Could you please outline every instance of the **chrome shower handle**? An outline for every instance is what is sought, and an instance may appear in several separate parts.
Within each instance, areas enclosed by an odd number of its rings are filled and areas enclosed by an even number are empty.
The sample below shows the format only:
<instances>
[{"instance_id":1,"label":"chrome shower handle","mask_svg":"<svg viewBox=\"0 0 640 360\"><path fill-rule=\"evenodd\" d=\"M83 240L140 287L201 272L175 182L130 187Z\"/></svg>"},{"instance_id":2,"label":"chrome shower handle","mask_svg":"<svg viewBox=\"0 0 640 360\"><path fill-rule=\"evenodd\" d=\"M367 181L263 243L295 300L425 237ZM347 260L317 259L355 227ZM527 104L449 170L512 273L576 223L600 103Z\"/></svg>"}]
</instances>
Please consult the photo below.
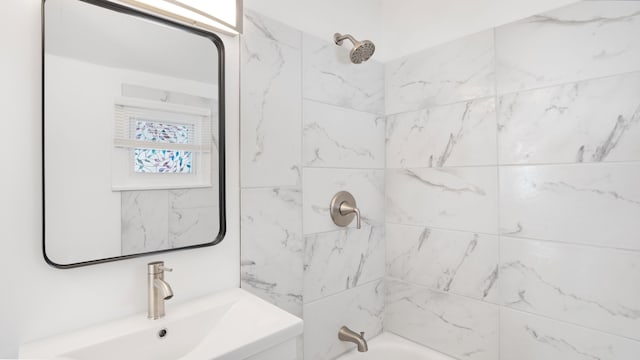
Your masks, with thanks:
<instances>
[{"instance_id":1,"label":"chrome shower handle","mask_svg":"<svg viewBox=\"0 0 640 360\"><path fill-rule=\"evenodd\" d=\"M350 205L348 202L345 201L340 204L339 210L341 215L347 215L353 213L356 215L356 225L357 229L361 229L361 217L359 208L355 206Z\"/></svg>"}]
</instances>

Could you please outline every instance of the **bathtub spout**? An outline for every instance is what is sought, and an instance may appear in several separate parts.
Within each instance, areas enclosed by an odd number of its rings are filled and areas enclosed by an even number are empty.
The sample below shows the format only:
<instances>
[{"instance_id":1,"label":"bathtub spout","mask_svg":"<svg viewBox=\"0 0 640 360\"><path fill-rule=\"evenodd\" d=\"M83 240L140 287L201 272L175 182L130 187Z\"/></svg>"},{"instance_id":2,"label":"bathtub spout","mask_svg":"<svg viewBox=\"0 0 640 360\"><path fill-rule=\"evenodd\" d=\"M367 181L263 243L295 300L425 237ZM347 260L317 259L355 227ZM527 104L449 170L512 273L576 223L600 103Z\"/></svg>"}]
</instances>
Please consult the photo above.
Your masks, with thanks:
<instances>
[{"instance_id":1,"label":"bathtub spout","mask_svg":"<svg viewBox=\"0 0 640 360\"><path fill-rule=\"evenodd\" d=\"M364 331L359 334L353 331L346 326L342 326L338 332L338 336L339 340L344 341L355 343L357 347L358 352L368 352L368 347L366 339L364 337Z\"/></svg>"}]
</instances>

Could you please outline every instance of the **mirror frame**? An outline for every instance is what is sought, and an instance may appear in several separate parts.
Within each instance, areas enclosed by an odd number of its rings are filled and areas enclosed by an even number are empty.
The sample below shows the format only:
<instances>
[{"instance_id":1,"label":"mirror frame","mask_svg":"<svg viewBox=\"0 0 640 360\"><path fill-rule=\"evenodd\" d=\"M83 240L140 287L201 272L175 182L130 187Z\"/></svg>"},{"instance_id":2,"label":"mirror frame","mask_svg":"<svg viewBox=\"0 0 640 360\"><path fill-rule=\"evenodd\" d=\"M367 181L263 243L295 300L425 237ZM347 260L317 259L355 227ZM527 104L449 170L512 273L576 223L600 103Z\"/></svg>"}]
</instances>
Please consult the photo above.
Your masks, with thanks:
<instances>
[{"instance_id":1,"label":"mirror frame","mask_svg":"<svg viewBox=\"0 0 640 360\"><path fill-rule=\"evenodd\" d=\"M217 245L223 240L226 233L226 198L225 125L225 55L223 42L219 36L211 32L192 27L106 0L75 0L107 9L164 25L209 39L216 47L218 51L218 103L219 111L218 142L219 164L218 168L219 184L219 232L215 239L211 242L169 249L91 260L68 264L59 264L51 260L46 253L45 180L45 167L46 163L45 144L45 41L45 6L46 0L42 0L41 7L41 84L42 132L41 136L42 176L42 253L47 264L59 269L67 269L128 259L165 253L173 251L193 249Z\"/></svg>"}]
</instances>

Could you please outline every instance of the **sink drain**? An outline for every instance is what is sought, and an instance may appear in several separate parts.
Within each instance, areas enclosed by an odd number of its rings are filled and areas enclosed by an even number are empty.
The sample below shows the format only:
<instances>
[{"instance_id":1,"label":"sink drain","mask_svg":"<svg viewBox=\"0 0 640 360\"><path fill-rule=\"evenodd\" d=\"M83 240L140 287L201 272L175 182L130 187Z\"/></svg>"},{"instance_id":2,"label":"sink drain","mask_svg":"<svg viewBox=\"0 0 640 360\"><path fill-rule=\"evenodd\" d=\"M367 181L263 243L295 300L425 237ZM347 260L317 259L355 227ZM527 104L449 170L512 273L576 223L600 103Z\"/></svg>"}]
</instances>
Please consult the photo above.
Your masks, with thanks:
<instances>
[{"instance_id":1,"label":"sink drain","mask_svg":"<svg viewBox=\"0 0 640 360\"><path fill-rule=\"evenodd\" d=\"M160 338L164 338L167 334L168 332L166 328L161 329L158 333L158 337Z\"/></svg>"}]
</instances>

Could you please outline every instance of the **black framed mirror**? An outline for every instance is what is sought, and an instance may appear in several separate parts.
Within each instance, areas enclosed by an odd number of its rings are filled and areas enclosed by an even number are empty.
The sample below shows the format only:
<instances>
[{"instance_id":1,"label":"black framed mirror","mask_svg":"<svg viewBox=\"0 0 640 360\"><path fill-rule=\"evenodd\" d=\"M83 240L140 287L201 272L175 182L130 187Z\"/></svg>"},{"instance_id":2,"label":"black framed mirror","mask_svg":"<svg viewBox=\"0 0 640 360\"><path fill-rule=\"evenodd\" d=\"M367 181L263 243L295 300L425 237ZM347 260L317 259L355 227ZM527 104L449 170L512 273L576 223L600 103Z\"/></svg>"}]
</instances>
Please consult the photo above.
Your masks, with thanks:
<instances>
[{"instance_id":1,"label":"black framed mirror","mask_svg":"<svg viewBox=\"0 0 640 360\"><path fill-rule=\"evenodd\" d=\"M205 247L219 244L225 236L225 156L224 45L216 34L184 25L105 0L42 0L42 42L43 255L47 263L58 268L70 268L172 251Z\"/></svg>"}]
</instances>

